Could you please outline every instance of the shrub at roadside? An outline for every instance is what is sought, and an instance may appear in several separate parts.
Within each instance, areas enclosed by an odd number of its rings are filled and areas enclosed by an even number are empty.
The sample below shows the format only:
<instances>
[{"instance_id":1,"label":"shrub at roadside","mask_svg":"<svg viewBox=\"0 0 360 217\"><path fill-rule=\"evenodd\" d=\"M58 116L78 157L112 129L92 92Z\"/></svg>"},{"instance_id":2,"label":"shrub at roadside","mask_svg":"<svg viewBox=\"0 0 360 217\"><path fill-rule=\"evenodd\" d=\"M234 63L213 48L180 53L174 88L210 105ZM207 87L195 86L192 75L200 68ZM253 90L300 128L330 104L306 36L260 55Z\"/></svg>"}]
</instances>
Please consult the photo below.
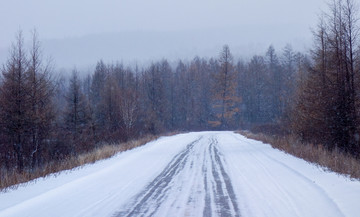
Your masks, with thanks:
<instances>
[{"instance_id":1,"label":"shrub at roadside","mask_svg":"<svg viewBox=\"0 0 360 217\"><path fill-rule=\"evenodd\" d=\"M343 153L336 149L332 151L325 149L323 145L305 144L302 143L297 139L293 136L289 135L281 136L267 135L260 133L254 134L248 131L241 131L237 132L251 139L259 140L270 145L275 148L305 160L311 162L335 172L340 174L347 175L352 178L360 179L360 161L348 154Z\"/></svg>"},{"instance_id":2,"label":"shrub at roadside","mask_svg":"<svg viewBox=\"0 0 360 217\"><path fill-rule=\"evenodd\" d=\"M58 172L65 170L69 170L88 164L96 162L96 161L109 158L120 152L132 149L143 145L158 138L160 136L148 135L136 140L132 140L125 143L108 145L104 145L89 152L85 153L75 156L71 156L61 161L55 161L46 163L43 167L28 171L25 170L21 172L14 170L12 171L0 170L0 191L5 191L8 189L14 189L18 187L18 184L24 183L35 179L41 177L45 177L50 175L54 175L56 176Z\"/></svg>"}]
</instances>

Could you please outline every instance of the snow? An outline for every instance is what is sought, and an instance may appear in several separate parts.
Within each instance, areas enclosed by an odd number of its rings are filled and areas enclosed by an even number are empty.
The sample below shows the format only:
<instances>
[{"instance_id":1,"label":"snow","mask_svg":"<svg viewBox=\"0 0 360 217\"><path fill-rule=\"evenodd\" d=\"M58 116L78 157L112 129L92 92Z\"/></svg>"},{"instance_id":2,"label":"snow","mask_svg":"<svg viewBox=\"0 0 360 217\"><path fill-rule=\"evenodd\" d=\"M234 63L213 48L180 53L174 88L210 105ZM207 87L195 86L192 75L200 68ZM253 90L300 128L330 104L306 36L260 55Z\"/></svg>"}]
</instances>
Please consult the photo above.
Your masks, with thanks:
<instances>
[{"instance_id":1,"label":"snow","mask_svg":"<svg viewBox=\"0 0 360 217\"><path fill-rule=\"evenodd\" d=\"M238 193L240 206L244 216L358 216L360 212L360 208L357 204L360 198L360 182L351 180L345 177L331 172L327 172L316 166L305 161L279 151L274 149L269 145L256 141L247 139L239 135L228 136L222 134L219 140L220 143L225 145L221 147L229 166L229 171L231 171L231 178L234 183Z\"/></svg>"},{"instance_id":2,"label":"snow","mask_svg":"<svg viewBox=\"0 0 360 217\"><path fill-rule=\"evenodd\" d=\"M25 216L43 217L52 216L120 216L130 210L143 207L156 216L199 216L203 215L256 216L358 216L360 212L360 182L322 169L303 160L274 149L269 145L258 141L248 139L232 132L197 132L164 137L135 149L121 153L110 159L101 161L75 170L62 172L56 176L40 179L4 193L0 193L0 217Z\"/></svg>"}]
</instances>

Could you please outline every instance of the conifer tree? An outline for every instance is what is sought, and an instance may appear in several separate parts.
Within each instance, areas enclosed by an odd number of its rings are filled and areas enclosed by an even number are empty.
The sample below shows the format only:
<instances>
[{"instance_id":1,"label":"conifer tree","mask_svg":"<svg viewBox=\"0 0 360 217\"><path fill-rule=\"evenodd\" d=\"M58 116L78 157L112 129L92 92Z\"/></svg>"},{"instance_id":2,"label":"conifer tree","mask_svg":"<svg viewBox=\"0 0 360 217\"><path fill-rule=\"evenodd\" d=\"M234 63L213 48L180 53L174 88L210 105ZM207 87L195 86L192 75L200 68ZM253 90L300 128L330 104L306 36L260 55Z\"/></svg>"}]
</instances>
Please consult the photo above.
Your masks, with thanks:
<instances>
[{"instance_id":1,"label":"conifer tree","mask_svg":"<svg viewBox=\"0 0 360 217\"><path fill-rule=\"evenodd\" d=\"M36 30L32 32L33 37L32 40L32 44L30 52L29 67L27 74L27 85L29 89L28 95L31 106L31 109L29 115L30 127L29 131L31 139L30 156L31 163L33 168L40 163L43 152L46 148L46 140L49 139L53 123L55 117L53 103L54 89L55 91L54 80L51 74L51 67L50 63L44 64L42 60L42 53L40 44Z\"/></svg>"},{"instance_id":2,"label":"conifer tree","mask_svg":"<svg viewBox=\"0 0 360 217\"><path fill-rule=\"evenodd\" d=\"M28 93L31 91L27 84L29 64L24 46L24 39L21 31L19 31L17 35L16 42L12 45L9 58L2 70L2 83L0 93L2 107L1 112L1 123L3 127L6 140L6 143L11 144L13 150L16 156L17 168L21 171L23 170L26 163L26 154L29 141L29 130L30 124L29 115L31 111L31 105Z\"/></svg>"},{"instance_id":3,"label":"conifer tree","mask_svg":"<svg viewBox=\"0 0 360 217\"><path fill-rule=\"evenodd\" d=\"M66 97L67 106L64 115L64 121L65 129L70 137L71 141L71 149L72 153L76 153L81 150L87 147L80 147L84 144L84 140L87 136L85 131L88 129L89 117L89 113L87 107L85 98L83 93L81 89L81 83L78 77L78 72L74 69L71 77L69 83L69 88Z\"/></svg>"},{"instance_id":4,"label":"conifer tree","mask_svg":"<svg viewBox=\"0 0 360 217\"><path fill-rule=\"evenodd\" d=\"M222 50L220 54L219 61L220 67L219 71L213 74L214 83L213 94L213 103L217 119L217 120L210 122L214 127L218 127L221 129L225 129L231 126L231 122L233 117L235 113L239 112L239 108L235 107L236 103L239 99L236 94L236 76L233 65L233 57L231 53L228 45L224 45Z\"/></svg>"},{"instance_id":5,"label":"conifer tree","mask_svg":"<svg viewBox=\"0 0 360 217\"><path fill-rule=\"evenodd\" d=\"M298 134L304 139L309 141L324 142L329 149L337 148L343 151L349 152L355 155L359 156L360 152L359 141L356 135L358 117L357 113L356 102L357 95L356 86L356 75L360 73L360 67L356 64L359 60L359 37L358 33L359 29L355 2L351 0L335 0L330 5L330 13L323 16L317 28L314 32L315 44L312 54L314 62L310 68L309 74L298 91L298 100L294 111L295 115L294 130Z\"/></svg>"}]
</instances>

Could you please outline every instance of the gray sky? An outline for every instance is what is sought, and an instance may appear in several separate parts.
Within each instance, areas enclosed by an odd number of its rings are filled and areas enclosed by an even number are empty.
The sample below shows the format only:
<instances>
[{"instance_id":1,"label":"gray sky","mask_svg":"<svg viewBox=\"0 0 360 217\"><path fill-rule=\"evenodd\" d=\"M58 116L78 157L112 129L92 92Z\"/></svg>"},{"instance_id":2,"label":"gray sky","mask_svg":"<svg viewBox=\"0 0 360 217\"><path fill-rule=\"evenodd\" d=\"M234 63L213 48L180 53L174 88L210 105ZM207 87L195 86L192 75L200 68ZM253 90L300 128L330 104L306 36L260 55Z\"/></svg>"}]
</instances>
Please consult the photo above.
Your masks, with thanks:
<instances>
[{"instance_id":1,"label":"gray sky","mask_svg":"<svg viewBox=\"0 0 360 217\"><path fill-rule=\"evenodd\" d=\"M13 40L16 32L20 27L27 37L30 30L36 27L44 44L46 54L61 59L59 48L66 46L70 47L75 44L80 44L87 40L89 42L83 46L100 46L104 38L108 41L111 34L116 41L116 35L125 35L126 43L113 47L120 51L118 55L111 55L104 59L115 60L144 59L161 58L169 55L175 57L178 53L178 58L184 58L184 56L204 55L207 50L210 57L213 53L209 50L218 49L219 44L226 43L236 49L243 49L245 53L253 49L265 49L270 43L281 46L281 43L298 43L297 47L306 46L311 37L310 28L315 26L321 9L327 9L324 0L63 0L59 1L43 0L0 0L0 49L4 50ZM143 52L140 48L134 49L130 52L133 56L126 58L125 49L132 49L127 45L132 44L131 38L139 36L138 41L144 41L145 36L140 37L141 34L145 35L154 32L158 33L149 43L159 43L168 41L169 45L162 48L164 52L158 51L159 55L149 55L155 53L148 51L148 56L136 55L136 52ZM79 63L59 60L61 64L75 65L88 63ZM201 45L197 46L192 42L192 38L187 36L192 34ZM157 40L159 33L169 33L168 37ZM116 52L112 50L103 50L103 56ZM71 56L72 51L62 51L64 56ZM181 41L181 48L170 45ZM90 59L101 58L100 54L89 58ZM225 35L212 36L223 31ZM177 37L175 33L178 33L184 37ZM73 48L80 49L78 55L82 55L81 48ZM155 49L149 46L150 51ZM208 38L206 34L213 35ZM184 42L185 38L190 43ZM87 53L93 51L87 49Z\"/></svg>"}]
</instances>

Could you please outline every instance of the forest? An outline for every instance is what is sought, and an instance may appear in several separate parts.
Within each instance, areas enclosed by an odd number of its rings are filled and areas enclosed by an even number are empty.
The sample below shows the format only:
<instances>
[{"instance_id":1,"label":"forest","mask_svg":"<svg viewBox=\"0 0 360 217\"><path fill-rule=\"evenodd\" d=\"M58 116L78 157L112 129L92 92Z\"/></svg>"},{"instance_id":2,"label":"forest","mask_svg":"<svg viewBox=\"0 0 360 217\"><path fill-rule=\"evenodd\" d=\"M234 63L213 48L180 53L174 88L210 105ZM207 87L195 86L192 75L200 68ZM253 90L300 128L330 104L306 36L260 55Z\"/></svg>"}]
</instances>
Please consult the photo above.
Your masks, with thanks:
<instances>
[{"instance_id":1,"label":"forest","mask_svg":"<svg viewBox=\"0 0 360 217\"><path fill-rule=\"evenodd\" d=\"M174 64L165 59L155 61L147 66L129 67L120 63L109 63L99 60L94 71L86 75L81 74L74 68L69 76L57 75L51 62L47 61L42 51L38 33L33 30L30 47L25 45L23 33L19 31L9 53L7 62L2 65L0 79L0 171L30 171L41 167L47 162L66 160L70 156L77 155L107 144L114 144L151 134L158 135L165 132L213 130L235 130L242 129L284 136L293 135L305 142L324 145L329 150L335 149L359 158L360 154L359 116L360 112L360 67L359 26L355 3L349 0L343 1L339 0L330 4L330 11L321 15L318 24L313 30L313 42L312 49L305 53L297 52L289 45L277 50L271 44L263 54L253 56L248 59L234 59L230 47L226 45L219 51L219 55L212 58L195 57L190 61L179 60Z\"/></svg>"}]
</instances>

